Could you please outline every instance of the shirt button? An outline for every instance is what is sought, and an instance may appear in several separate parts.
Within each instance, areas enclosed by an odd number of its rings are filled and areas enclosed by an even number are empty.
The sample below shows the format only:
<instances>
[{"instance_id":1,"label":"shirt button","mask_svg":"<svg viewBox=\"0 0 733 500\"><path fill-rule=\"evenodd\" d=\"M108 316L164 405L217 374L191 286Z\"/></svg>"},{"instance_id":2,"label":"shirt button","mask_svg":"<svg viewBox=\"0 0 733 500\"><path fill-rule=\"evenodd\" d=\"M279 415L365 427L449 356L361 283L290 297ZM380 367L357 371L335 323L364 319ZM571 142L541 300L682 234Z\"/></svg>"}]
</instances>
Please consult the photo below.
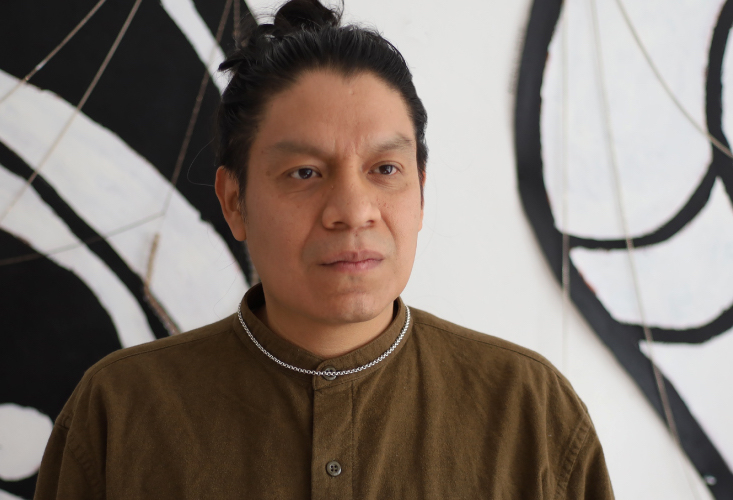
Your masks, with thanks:
<instances>
[{"instance_id":1,"label":"shirt button","mask_svg":"<svg viewBox=\"0 0 733 500\"><path fill-rule=\"evenodd\" d=\"M335 461L330 461L326 466L326 470L329 475L333 477L339 476L342 471L342 468L339 462Z\"/></svg>"},{"instance_id":2,"label":"shirt button","mask_svg":"<svg viewBox=\"0 0 733 500\"><path fill-rule=\"evenodd\" d=\"M336 375L331 373L338 371L334 368L335 367L329 366L321 370L324 372L328 372L328 374L323 375L323 378L329 381L334 381L337 377Z\"/></svg>"}]
</instances>

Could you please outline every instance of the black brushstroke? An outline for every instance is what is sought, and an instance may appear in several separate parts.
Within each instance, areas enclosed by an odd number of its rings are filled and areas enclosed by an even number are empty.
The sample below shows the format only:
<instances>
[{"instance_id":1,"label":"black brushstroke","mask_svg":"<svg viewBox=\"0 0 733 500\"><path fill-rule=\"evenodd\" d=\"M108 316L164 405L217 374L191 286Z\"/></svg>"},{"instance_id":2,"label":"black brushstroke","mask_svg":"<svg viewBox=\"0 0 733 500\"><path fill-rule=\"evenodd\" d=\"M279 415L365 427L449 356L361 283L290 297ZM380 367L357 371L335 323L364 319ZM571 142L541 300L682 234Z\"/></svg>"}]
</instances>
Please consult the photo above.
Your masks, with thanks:
<instances>
[{"instance_id":1,"label":"black brushstroke","mask_svg":"<svg viewBox=\"0 0 733 500\"><path fill-rule=\"evenodd\" d=\"M535 0L529 19L517 86L517 99L515 105L515 149L519 190L524 210L534 230L539 244L556 279L561 283L562 253L562 236L556 227L544 184L540 129L541 99L542 80L548 54L548 49L563 3L559 0ZM571 298L593 329L639 386L659 416L665 419L651 364L640 350L639 343L643 337L640 326L621 324L611 316L571 262L570 275ZM722 457L693 416L672 385L665 378L664 382L683 448L700 474L716 478L716 484L707 486L717 499L731 498L733 494L733 475ZM697 189L690 200L664 231L670 236L687 224L702 207L710 192L705 187ZM710 185L717 167L715 163L703 181ZM729 313L720 316L718 320L730 321ZM667 331L669 341L675 332Z\"/></svg>"},{"instance_id":2,"label":"black brushstroke","mask_svg":"<svg viewBox=\"0 0 733 500\"><path fill-rule=\"evenodd\" d=\"M669 239L677 233L698 215L710 199L711 192L720 170L714 161L708 168L700 183L683 207L669 220L657 229L646 235L632 238L632 242L635 248L639 248L660 243ZM601 240L571 236L570 243L570 248L581 247L591 249L625 249L627 245L625 239L619 239Z\"/></svg>"},{"instance_id":3,"label":"black brushstroke","mask_svg":"<svg viewBox=\"0 0 733 500\"><path fill-rule=\"evenodd\" d=\"M726 332L733 328L733 305L732 305L712 321L699 327L686 329L671 329L656 327L651 327L651 332L655 342L678 343L698 344L706 342L716 336ZM641 326L637 325L629 325L637 331L642 332Z\"/></svg>"},{"instance_id":4,"label":"black brushstroke","mask_svg":"<svg viewBox=\"0 0 733 500\"><path fill-rule=\"evenodd\" d=\"M165 178L171 178L203 75L206 69L189 42L157 1L144 1L102 78L82 111L91 119L120 136L128 145L155 166ZM39 0L7 0L0 3L0 46L14 48L0 52L0 69L20 78L32 69L78 22L97 0L75 0L67 2L54 2ZM33 85L52 91L73 105L77 103L99 67L130 10L134 0L122 0L105 3L88 23L31 81ZM226 243L249 281L251 276L251 265L245 246L232 237L212 188L216 168L211 141L213 134L213 118L219 99L218 89L210 82L204 96L198 121L193 133L177 189L201 214L203 220L210 222ZM225 0L207 1L207 9L215 12L217 26ZM189 168L191 183L186 179Z\"/></svg>"},{"instance_id":5,"label":"black brushstroke","mask_svg":"<svg viewBox=\"0 0 733 500\"><path fill-rule=\"evenodd\" d=\"M43 200L64 222L75 236L81 241L94 240L86 246L96 254L127 288L139 303L156 338L163 338L168 336L168 331L145 299L143 289L143 282L140 276L128 266L107 241L105 240L74 211L45 179L42 175L38 175L31 186ZM0 141L0 164L12 172L26 180L32 175L33 171L25 162Z\"/></svg>"},{"instance_id":6,"label":"black brushstroke","mask_svg":"<svg viewBox=\"0 0 733 500\"><path fill-rule=\"evenodd\" d=\"M121 347L113 323L94 295L78 277L44 257L0 268L0 279L4 285L0 294L0 401L33 407L55 418L86 369L107 354ZM110 64L82 112L120 138L158 169L162 175L170 180L205 68L186 38L157 1L144 1ZM0 69L21 79L84 17L98 0L74 0L63 2L40 0L7 0L0 3L0 46L13 49L0 51ZM134 0L107 2L69 44L31 80L31 85L50 90L75 106L92 79L129 12ZM251 277L251 264L245 247L232 237L212 189L215 167L211 145L214 111L219 100L218 89L210 82L176 188L222 236L249 281ZM142 282L104 240L87 245L118 275L139 302L156 336L168 335L146 301L141 299ZM98 236L40 176L32 186L81 240ZM33 253L33 249L6 233L0 232L0 259ZM197 8L207 11L203 16L215 34L225 0L197 1ZM0 481L0 488L23 498L32 498L36 476L13 482ZM26 179L30 169L6 148L0 146L0 163ZM225 51L231 46L233 21L229 19L222 43ZM243 16L248 11L240 4Z\"/></svg>"},{"instance_id":7,"label":"black brushstroke","mask_svg":"<svg viewBox=\"0 0 733 500\"><path fill-rule=\"evenodd\" d=\"M195 0L195 5L198 12L202 19L206 24L213 36L216 36L224 6L226 2L224 0L213 2L206 0ZM220 45L225 55L231 52L234 48L234 6L232 5L230 9L229 18L227 19L220 43ZM246 15L249 11L243 0L232 0L232 3L239 2L240 10L240 16Z\"/></svg>"},{"instance_id":8,"label":"black brushstroke","mask_svg":"<svg viewBox=\"0 0 733 500\"><path fill-rule=\"evenodd\" d=\"M651 334L655 342L666 343L674 343L701 344L708 341L716 336L726 332L732 328L733 320L733 306L731 306L712 321L699 327L686 329L679 329L655 327L650 327ZM615 327L615 331L624 336L640 341L644 339L643 329L640 325L620 322L614 319L617 324ZM587 283L583 281L585 287L590 288ZM577 279L582 280L582 275L578 275ZM577 268L573 267L571 268L577 272Z\"/></svg>"},{"instance_id":9,"label":"black brushstroke","mask_svg":"<svg viewBox=\"0 0 733 500\"><path fill-rule=\"evenodd\" d=\"M0 266L0 319L0 404L8 403L35 408L55 420L86 370L106 355L122 347L111 319L94 294L73 272L59 266L46 257L9 266ZM29 245L0 229L0 259L34 252ZM0 488L24 498L32 498L35 485L35 476L21 481L0 481Z\"/></svg>"},{"instance_id":10,"label":"black brushstroke","mask_svg":"<svg viewBox=\"0 0 733 500\"><path fill-rule=\"evenodd\" d=\"M22 498L26 498L30 499L33 497L35 490L35 485L37 480L38 474L36 473L31 476L18 481L5 481L0 478L0 490L2 490Z\"/></svg>"},{"instance_id":11,"label":"black brushstroke","mask_svg":"<svg viewBox=\"0 0 733 500\"><path fill-rule=\"evenodd\" d=\"M710 46L706 85L706 123L709 133L729 148L729 144L724 132L722 123L723 111L722 94L723 90L722 77L723 61L730 30L733 25L733 2L727 0L720 12L717 24L714 28ZM718 149L711 145L713 156L713 164L717 169L717 174L723 182L729 197L733 200L733 161Z\"/></svg>"},{"instance_id":12,"label":"black brushstroke","mask_svg":"<svg viewBox=\"0 0 733 500\"><path fill-rule=\"evenodd\" d=\"M677 233L686 225L695 218L708 202L712 188L716 179L721 179L729 197L733 201L733 161L715 146L710 144L713 159L705 175L696 189L682 208L671 219L649 234L634 238L632 242L636 248L652 245L665 241ZM733 10L728 1L721 10L718 21L714 29L710 47L706 84L706 121L708 132L726 147L730 148L722 127L722 68L724 55L733 18ZM626 249L625 239L601 240L572 236L570 242L571 248L578 247L593 249Z\"/></svg>"}]
</instances>

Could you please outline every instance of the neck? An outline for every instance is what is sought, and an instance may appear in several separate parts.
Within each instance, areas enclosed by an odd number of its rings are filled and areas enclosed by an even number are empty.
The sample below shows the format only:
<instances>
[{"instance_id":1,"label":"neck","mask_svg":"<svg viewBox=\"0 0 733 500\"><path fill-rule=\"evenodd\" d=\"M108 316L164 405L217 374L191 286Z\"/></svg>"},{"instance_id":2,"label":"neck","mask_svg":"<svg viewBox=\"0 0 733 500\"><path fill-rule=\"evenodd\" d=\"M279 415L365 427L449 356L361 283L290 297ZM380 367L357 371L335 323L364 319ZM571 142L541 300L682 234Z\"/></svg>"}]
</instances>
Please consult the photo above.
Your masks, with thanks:
<instances>
[{"instance_id":1,"label":"neck","mask_svg":"<svg viewBox=\"0 0 733 500\"><path fill-rule=\"evenodd\" d=\"M381 313L371 320L355 323L325 323L280 309L276 303L269 302L254 312L256 316L276 334L323 359L335 358L355 350L369 343L385 331L392 321L393 317L393 303L389 304Z\"/></svg>"}]
</instances>

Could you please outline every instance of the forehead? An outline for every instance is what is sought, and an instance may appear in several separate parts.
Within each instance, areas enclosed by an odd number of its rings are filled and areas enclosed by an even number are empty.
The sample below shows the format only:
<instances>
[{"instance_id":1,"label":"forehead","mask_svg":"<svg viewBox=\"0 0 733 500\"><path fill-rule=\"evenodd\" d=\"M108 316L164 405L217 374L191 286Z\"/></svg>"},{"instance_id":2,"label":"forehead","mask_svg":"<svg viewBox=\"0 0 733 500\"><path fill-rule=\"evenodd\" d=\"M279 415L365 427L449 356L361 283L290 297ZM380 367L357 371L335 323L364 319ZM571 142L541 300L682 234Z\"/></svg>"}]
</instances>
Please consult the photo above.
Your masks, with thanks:
<instances>
[{"instance_id":1,"label":"forehead","mask_svg":"<svg viewBox=\"0 0 733 500\"><path fill-rule=\"evenodd\" d=\"M361 153L396 137L404 137L414 142L414 132L407 106L399 92L390 87L379 78L368 72L363 72L347 77L330 70L304 72L290 88L274 96L266 107L252 149L253 153L265 153L275 144L289 141L308 144L334 155L354 153Z\"/></svg>"}]
</instances>

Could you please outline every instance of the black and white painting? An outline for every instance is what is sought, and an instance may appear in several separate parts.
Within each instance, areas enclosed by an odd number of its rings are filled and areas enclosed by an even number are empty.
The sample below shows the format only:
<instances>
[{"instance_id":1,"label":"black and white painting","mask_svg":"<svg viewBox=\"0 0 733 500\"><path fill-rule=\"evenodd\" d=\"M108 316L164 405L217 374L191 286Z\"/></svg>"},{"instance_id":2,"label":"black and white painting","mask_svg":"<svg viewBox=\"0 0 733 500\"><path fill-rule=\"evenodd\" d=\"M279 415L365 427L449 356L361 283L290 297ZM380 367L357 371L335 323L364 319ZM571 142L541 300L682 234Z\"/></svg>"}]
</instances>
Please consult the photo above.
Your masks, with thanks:
<instances>
[{"instance_id":1,"label":"black and white painting","mask_svg":"<svg viewBox=\"0 0 733 500\"><path fill-rule=\"evenodd\" d=\"M700 1L535 0L529 19L520 70L515 121L517 172L523 205L549 264L562 282L563 232L569 236L569 290L572 301L643 391L662 419L676 428L682 447L716 498L733 498L733 427L728 409L733 403L731 358L733 349L733 169L728 139L733 132L733 50L726 50L733 18L733 2L720 0ZM662 376L672 418L667 417L651 363L652 358Z\"/></svg>"},{"instance_id":2,"label":"black and white painting","mask_svg":"<svg viewBox=\"0 0 733 500\"><path fill-rule=\"evenodd\" d=\"M110 352L215 321L231 314L246 288L250 269L245 248L231 238L211 188L215 167L211 145L214 108L226 82L214 72L233 42L233 14L247 12L243 2L173 0L140 2L84 0L61 2L13 0L0 4L0 183L0 487L0 499L31 498L43 450L55 417L86 369ZM97 10L73 37L26 84L19 84L97 5ZM208 72L200 109L181 162L179 158L204 75ZM106 68L80 111L75 109L109 55ZM129 19L114 54L109 53ZM183 165L173 185L177 162Z\"/></svg>"},{"instance_id":3,"label":"black and white painting","mask_svg":"<svg viewBox=\"0 0 733 500\"><path fill-rule=\"evenodd\" d=\"M733 163L708 134L726 150L733 127L733 51L726 51L733 10L726 0L575 0L461 1L345 0L346 19L376 26L405 54L429 113L428 138L431 151L425 195L426 213L413 275L404 296L408 303L474 329L503 337L541 352L566 373L589 408L602 442L618 498L690 498L671 447L658 432L666 421L649 357L653 357L663 378L684 452L697 471L696 481L717 499L732 498L733 434L731 430L733 329ZM5 0L0 6L0 280L0 500L31 499L40 460L54 419L86 369L109 352L210 323L232 313L254 276L244 246L231 239L214 195L213 114L224 81L214 70L232 45L235 15L271 10L275 0L69 0ZM562 278L563 232L569 236L570 298L587 323L574 326L566 364L561 361L560 289L546 274ZM23 85L19 83L62 43L61 49ZM66 37L91 13L86 23L64 44ZM647 342L641 324L646 323L654 341Z\"/></svg>"}]
</instances>

